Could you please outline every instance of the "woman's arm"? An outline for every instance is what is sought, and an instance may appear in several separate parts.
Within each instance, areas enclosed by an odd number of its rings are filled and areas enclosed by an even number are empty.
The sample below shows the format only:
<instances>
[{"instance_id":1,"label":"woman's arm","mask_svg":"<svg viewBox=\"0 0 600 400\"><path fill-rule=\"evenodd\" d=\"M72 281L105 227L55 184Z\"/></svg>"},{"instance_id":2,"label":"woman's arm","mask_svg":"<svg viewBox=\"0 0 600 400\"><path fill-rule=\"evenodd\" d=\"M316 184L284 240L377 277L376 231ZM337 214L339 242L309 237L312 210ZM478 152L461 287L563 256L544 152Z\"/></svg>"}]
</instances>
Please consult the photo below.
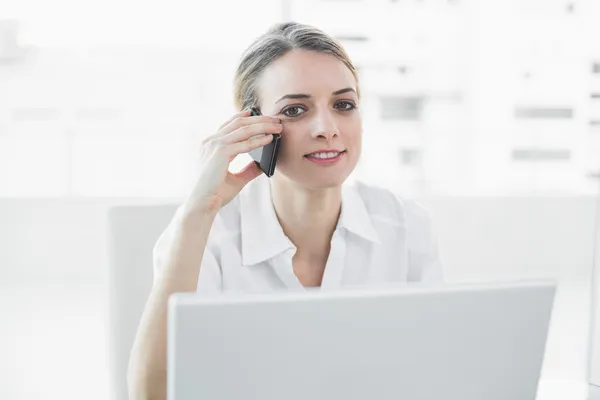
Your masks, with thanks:
<instances>
[{"instance_id":1,"label":"woman's arm","mask_svg":"<svg viewBox=\"0 0 600 400\"><path fill-rule=\"evenodd\" d=\"M171 294L178 292L196 292L201 265L209 233L216 216L215 210L206 209L192 213L182 213L180 217L173 222L173 236L168 252L165 256L164 266L152 289L142 316L131 353L128 370L128 384L130 400L146 399L166 399L167 383L167 317L168 301Z\"/></svg>"},{"instance_id":2,"label":"woman's arm","mask_svg":"<svg viewBox=\"0 0 600 400\"><path fill-rule=\"evenodd\" d=\"M282 132L282 125L280 119L264 116L251 116L248 110L236 114L229 120L225 122L215 134L205 139L200 149L199 176L188 198L172 223L173 234L164 259L164 265L156 278L140 322L130 357L128 372L128 384L130 395L130 400L165 399L167 378L166 363L167 310L170 296L177 292L192 292L196 291L206 245L211 228L219 210L233 199L247 183L256 178L262 173L253 160L239 173L230 173L228 167L237 155L249 152L273 141L273 134Z\"/></svg>"}]
</instances>

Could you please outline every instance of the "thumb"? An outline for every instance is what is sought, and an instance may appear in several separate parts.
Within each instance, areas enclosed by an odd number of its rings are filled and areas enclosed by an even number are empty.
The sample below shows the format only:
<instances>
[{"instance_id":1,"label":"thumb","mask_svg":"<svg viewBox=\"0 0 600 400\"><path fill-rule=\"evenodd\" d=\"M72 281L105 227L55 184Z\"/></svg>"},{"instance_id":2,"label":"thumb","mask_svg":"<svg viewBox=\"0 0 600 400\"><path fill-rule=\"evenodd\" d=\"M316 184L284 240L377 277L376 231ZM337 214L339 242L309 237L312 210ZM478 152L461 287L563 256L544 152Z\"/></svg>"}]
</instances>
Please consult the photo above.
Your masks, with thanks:
<instances>
[{"instance_id":1,"label":"thumb","mask_svg":"<svg viewBox=\"0 0 600 400\"><path fill-rule=\"evenodd\" d=\"M241 171L232 175L232 177L239 189L240 190L248 183L262 174L262 171L254 161L249 162Z\"/></svg>"}]
</instances>

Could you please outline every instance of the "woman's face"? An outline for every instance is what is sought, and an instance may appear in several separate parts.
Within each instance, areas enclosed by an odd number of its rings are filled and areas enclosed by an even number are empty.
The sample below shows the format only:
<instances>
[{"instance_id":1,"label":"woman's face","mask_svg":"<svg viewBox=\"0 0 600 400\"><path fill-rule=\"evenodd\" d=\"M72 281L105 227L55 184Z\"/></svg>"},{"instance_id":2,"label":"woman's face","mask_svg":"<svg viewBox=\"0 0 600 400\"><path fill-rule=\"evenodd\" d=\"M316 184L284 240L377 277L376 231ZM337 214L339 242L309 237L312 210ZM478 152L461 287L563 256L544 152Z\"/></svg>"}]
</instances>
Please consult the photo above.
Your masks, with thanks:
<instances>
[{"instance_id":1,"label":"woman's face","mask_svg":"<svg viewBox=\"0 0 600 400\"><path fill-rule=\"evenodd\" d=\"M258 82L258 92L262 114L282 118L283 129L277 164L277 174L281 174L302 186L311 189L321 189L341 185L354 169L361 153L362 122L358 106L357 83L352 73L343 62L331 55L310 51L294 50L274 62L265 69Z\"/></svg>"}]
</instances>

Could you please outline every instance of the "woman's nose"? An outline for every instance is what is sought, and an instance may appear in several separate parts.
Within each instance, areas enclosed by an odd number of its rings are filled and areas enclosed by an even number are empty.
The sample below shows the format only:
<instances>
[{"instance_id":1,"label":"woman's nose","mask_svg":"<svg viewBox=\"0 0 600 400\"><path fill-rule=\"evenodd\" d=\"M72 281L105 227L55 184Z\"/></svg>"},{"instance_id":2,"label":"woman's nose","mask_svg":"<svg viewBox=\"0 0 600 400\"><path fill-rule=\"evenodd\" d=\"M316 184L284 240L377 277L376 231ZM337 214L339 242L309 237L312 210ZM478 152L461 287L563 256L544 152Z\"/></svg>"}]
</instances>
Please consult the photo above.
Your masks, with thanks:
<instances>
[{"instance_id":1,"label":"woman's nose","mask_svg":"<svg viewBox=\"0 0 600 400\"><path fill-rule=\"evenodd\" d=\"M318 111L311 122L311 136L314 138L323 138L329 140L334 138L339 135L339 132L335 120L334 116L327 109L322 111Z\"/></svg>"}]
</instances>

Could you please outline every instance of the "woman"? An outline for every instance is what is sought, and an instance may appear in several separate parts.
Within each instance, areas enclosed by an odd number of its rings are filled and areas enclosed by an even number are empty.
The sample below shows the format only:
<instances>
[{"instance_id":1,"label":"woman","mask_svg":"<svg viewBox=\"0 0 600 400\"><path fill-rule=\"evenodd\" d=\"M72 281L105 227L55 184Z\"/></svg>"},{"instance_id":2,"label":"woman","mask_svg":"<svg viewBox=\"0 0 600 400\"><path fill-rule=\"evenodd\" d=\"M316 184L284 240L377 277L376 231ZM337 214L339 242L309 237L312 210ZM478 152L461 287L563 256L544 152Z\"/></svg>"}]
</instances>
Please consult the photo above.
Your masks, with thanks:
<instances>
[{"instance_id":1,"label":"woman","mask_svg":"<svg viewBox=\"0 0 600 400\"><path fill-rule=\"evenodd\" d=\"M296 23L284 23L276 26L255 41L243 55L235 78L235 99L239 112L202 143L200 175L194 188L156 244L154 285L141 322L130 360L129 379L131 398L164 398L166 389L166 318L168 297L175 292L267 291L288 288L301 290L305 287L335 288L339 286L396 282L441 280L442 272L428 215L417 203L399 200L389 191L362 184L342 185L355 167L361 153L362 127L357 73L346 53L336 41L317 29ZM228 172L229 163L238 155L265 145L272 140L272 134L282 134L276 173L268 179L253 161L237 174ZM260 108L263 116L250 116L249 107Z\"/></svg>"}]
</instances>

